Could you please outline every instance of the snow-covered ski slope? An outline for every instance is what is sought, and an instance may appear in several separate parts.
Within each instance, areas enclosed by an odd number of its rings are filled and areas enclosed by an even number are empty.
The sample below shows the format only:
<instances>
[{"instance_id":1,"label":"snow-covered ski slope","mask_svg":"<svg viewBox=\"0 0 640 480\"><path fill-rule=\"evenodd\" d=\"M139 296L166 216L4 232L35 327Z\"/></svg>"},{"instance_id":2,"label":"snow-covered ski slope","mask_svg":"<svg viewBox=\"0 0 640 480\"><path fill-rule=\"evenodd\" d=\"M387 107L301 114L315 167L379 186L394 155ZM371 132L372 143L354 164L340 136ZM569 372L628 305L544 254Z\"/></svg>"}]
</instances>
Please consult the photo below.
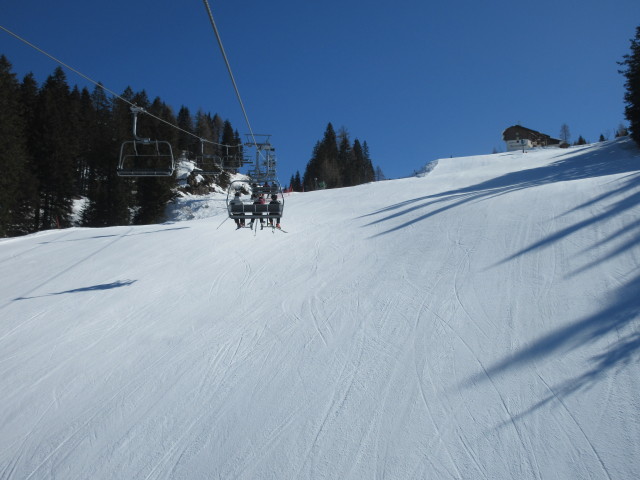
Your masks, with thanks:
<instances>
[{"instance_id":1,"label":"snow-covered ski slope","mask_svg":"<svg viewBox=\"0 0 640 480\"><path fill-rule=\"evenodd\" d=\"M184 206L197 219L149 226L53 231L0 241L0 479L637 479L640 465L640 151L627 139L591 146L440 160L428 176L287 196L283 226L288 232L235 230L232 221L224 223L223 196Z\"/></svg>"}]
</instances>

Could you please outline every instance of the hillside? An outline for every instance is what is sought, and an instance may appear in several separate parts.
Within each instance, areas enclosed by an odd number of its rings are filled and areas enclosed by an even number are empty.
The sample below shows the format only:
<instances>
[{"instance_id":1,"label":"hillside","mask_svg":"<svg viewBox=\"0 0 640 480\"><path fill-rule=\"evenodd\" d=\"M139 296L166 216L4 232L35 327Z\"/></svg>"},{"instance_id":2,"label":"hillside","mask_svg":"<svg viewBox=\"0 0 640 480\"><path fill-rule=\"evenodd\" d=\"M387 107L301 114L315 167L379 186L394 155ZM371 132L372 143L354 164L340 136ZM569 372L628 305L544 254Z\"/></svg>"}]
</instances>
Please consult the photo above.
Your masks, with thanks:
<instances>
[{"instance_id":1,"label":"hillside","mask_svg":"<svg viewBox=\"0 0 640 480\"><path fill-rule=\"evenodd\" d=\"M282 226L290 233L241 230L225 219L224 195L191 199L179 206L172 221L161 225L52 231L0 241L0 478L245 479L325 478L346 479L470 478L503 479L589 478L635 479L640 468L640 288L640 151L627 139L581 147L444 159L426 176L287 196Z\"/></svg>"}]
</instances>

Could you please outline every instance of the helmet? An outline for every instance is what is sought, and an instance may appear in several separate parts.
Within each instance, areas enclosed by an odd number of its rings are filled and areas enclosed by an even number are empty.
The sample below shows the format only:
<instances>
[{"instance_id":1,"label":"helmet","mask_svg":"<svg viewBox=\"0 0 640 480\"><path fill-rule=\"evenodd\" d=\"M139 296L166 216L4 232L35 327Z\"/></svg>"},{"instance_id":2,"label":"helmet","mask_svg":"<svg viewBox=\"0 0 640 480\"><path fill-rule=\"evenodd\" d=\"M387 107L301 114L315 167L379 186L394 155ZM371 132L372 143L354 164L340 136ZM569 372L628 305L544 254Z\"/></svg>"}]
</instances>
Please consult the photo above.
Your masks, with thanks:
<instances>
[{"instance_id":1,"label":"helmet","mask_svg":"<svg viewBox=\"0 0 640 480\"><path fill-rule=\"evenodd\" d=\"M240 192L236 191L235 196L238 197L240 196Z\"/></svg>"},{"instance_id":2,"label":"helmet","mask_svg":"<svg viewBox=\"0 0 640 480\"><path fill-rule=\"evenodd\" d=\"M277 198L277 194L272 194L271 196L272 200L276 200Z\"/></svg>"}]
</instances>

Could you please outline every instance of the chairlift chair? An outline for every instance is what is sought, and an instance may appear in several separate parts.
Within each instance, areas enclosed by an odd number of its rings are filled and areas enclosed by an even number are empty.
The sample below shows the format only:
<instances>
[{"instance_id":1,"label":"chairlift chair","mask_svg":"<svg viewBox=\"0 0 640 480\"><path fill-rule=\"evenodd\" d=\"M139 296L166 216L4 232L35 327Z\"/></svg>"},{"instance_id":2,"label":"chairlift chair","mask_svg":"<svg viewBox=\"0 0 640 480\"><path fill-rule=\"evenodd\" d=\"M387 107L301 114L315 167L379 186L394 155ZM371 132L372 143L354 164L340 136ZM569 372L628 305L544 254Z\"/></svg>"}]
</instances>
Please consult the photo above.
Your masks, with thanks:
<instances>
[{"instance_id":1,"label":"chairlift chair","mask_svg":"<svg viewBox=\"0 0 640 480\"><path fill-rule=\"evenodd\" d=\"M267 219L265 220L282 218L284 209L284 196L280 184L276 181L269 187L270 195L276 194L280 203L276 204L258 204L241 202L241 204L231 202L237 191L247 191L251 181L241 180L236 180L231 183L228 189L226 203L229 217L233 219ZM265 193L260 191L260 187L253 187L252 190L255 194Z\"/></svg>"},{"instance_id":2,"label":"chairlift chair","mask_svg":"<svg viewBox=\"0 0 640 480\"><path fill-rule=\"evenodd\" d=\"M196 160L195 165L201 175L216 175L222 172L224 167L223 164L223 159L219 156L208 152L204 145L208 143L212 145L214 144L203 139L200 139L201 148L200 155L196 156Z\"/></svg>"},{"instance_id":3,"label":"chairlift chair","mask_svg":"<svg viewBox=\"0 0 640 480\"><path fill-rule=\"evenodd\" d=\"M133 115L133 140L123 142L121 146L117 174L124 177L167 177L173 175L175 168L175 162L171 145L169 142L147 138L142 138L137 135L137 115L141 112L145 112L143 108L131 106L131 110Z\"/></svg>"}]
</instances>

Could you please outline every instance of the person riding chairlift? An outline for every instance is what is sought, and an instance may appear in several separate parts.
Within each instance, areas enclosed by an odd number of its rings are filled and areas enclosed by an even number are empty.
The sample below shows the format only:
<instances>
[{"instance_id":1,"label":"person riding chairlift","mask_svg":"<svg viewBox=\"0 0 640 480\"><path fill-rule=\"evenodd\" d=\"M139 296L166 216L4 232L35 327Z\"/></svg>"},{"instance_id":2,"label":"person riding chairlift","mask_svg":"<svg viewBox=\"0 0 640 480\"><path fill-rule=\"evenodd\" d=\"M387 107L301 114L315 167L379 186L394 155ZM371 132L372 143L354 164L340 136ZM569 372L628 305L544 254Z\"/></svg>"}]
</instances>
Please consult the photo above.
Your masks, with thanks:
<instances>
[{"instance_id":1,"label":"person riding chairlift","mask_svg":"<svg viewBox=\"0 0 640 480\"><path fill-rule=\"evenodd\" d=\"M270 205L276 204L277 205L281 203L279 202L277 198L277 194L272 194L271 197ZM275 217L276 223L275 227L277 228L281 228L280 225L280 218L282 217ZM269 218L268 220L268 224L269 226L273 226L273 218Z\"/></svg>"},{"instance_id":2,"label":"person riding chairlift","mask_svg":"<svg viewBox=\"0 0 640 480\"><path fill-rule=\"evenodd\" d=\"M231 205L244 205L240 198L240 192L236 192L233 199L230 202ZM241 228L245 226L245 220L240 218L234 218L234 220L237 226L237 229Z\"/></svg>"},{"instance_id":3,"label":"person riding chairlift","mask_svg":"<svg viewBox=\"0 0 640 480\"><path fill-rule=\"evenodd\" d=\"M264 196L265 195L261 193L256 199L253 203L256 205L264 205L266 202ZM264 225L264 219L260 218L259 220L260 220L261 229L263 229ZM253 217L250 222L250 228L252 228L254 223L255 218L254 220ZM262 213L260 213L256 212L255 215L262 215Z\"/></svg>"}]
</instances>

